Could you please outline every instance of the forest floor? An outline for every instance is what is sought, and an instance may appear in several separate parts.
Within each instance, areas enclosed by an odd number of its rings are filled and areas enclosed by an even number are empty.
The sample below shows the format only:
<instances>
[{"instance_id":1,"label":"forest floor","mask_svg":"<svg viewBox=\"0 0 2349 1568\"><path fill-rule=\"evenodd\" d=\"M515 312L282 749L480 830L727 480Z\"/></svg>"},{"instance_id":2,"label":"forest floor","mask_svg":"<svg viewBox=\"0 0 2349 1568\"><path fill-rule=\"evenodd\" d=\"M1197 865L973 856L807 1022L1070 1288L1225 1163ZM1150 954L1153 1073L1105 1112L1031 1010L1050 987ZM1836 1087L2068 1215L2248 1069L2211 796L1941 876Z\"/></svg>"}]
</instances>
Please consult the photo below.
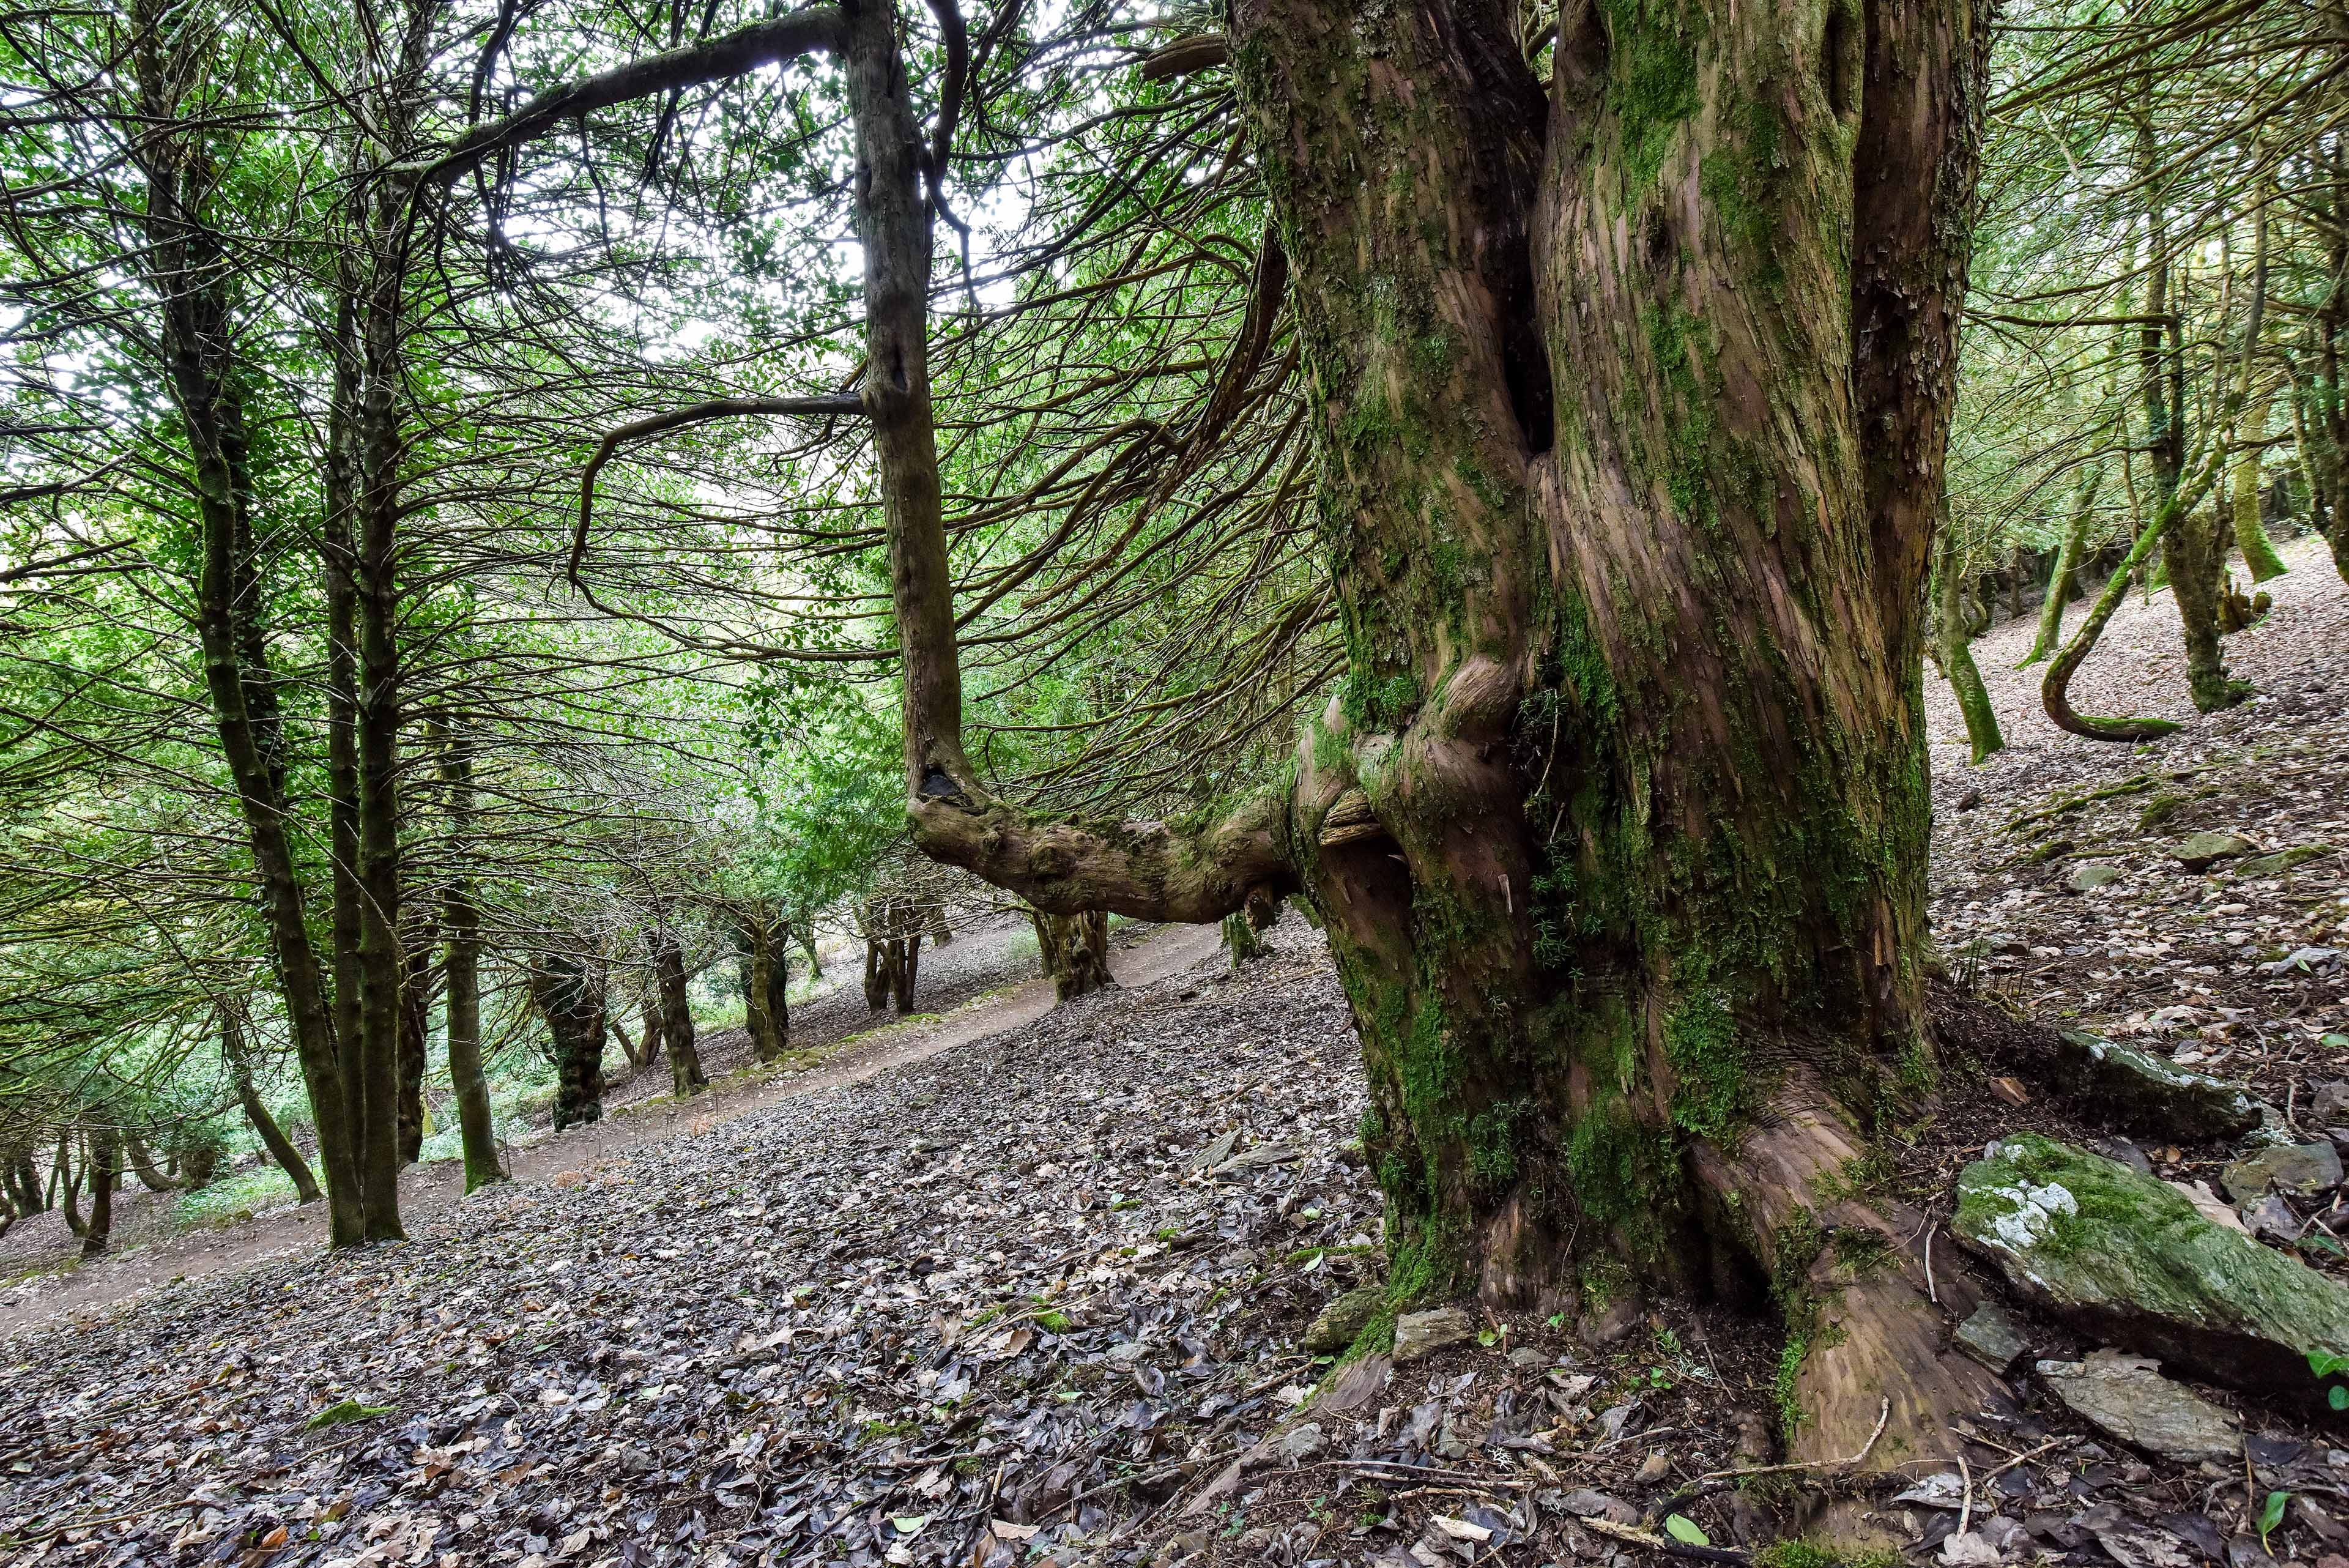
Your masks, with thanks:
<instances>
[{"instance_id":1,"label":"forest floor","mask_svg":"<svg viewBox=\"0 0 2349 1568\"><path fill-rule=\"evenodd\" d=\"M1334 1362L1299 1345L1317 1309L1381 1270L1379 1191L1361 1164L1360 1058L1319 935L1289 915L1259 961L1229 974L1206 931L1149 940L1184 966L852 1081L812 1085L635 1144L573 1145L512 1183L414 1210L409 1243L342 1257L296 1246L13 1335L0 1350L0 1563L184 1562L570 1565L646 1563L1406 1565L1660 1563L1616 1536L1769 1442L1781 1331L1728 1308L1666 1304L1587 1339L1567 1320L1498 1319L1420 1359ZM2036 671L2013 676L2029 625L1999 627L1980 648L2014 748L1979 770L1937 744L1935 920L1962 981L2053 1022L2070 1016L2249 1081L2288 1116L2349 1071L2342 982L2344 857L2321 853L2271 875L2184 871L2168 853L2184 833L2226 827L2270 850L2349 843L2349 591L2302 550L2269 620L2230 640L2230 658L2266 697L2150 747L2086 748L2029 717ZM2024 1372L2012 1409L1950 1435L1965 1473L1875 1508L1874 1521L1920 1563L2349 1568L2349 1455L2298 1417L2209 1391L2250 1432L2240 1464L2176 1465L2091 1433ZM1939 1115L1897 1152L1903 1189L1945 1212L1951 1178L1991 1135L2030 1126L2085 1138L2068 1106L2000 1099L1988 1075L1955 1062ZM2175 711L2175 621L2160 598L2125 612L2081 684L2094 711ZM1800 1521L1788 1492L1757 1484L1676 1504L1730 1561ZM2208 1177L2225 1149L2143 1150L2164 1175ZM2027 1322L2040 1355L2095 1348L2045 1319ZM2119 876L2076 896L2069 883L2091 861ZM1930 719L1946 739L1955 714L1936 691Z\"/></svg>"},{"instance_id":2,"label":"forest floor","mask_svg":"<svg viewBox=\"0 0 2349 1568\"><path fill-rule=\"evenodd\" d=\"M982 921L945 949L926 948L916 1002L924 1011L901 1019L866 1008L859 977L842 965L832 984L792 1011L790 1055L781 1069L758 1069L744 1029L704 1031L698 1050L711 1089L686 1104L673 1100L667 1060L609 1084L604 1121L554 1134L547 1125L500 1128L502 1162L518 1179L543 1179L618 1150L705 1133L720 1121L789 1096L851 1083L1043 1016L1054 1005L1051 985L1036 976L1038 959L1027 920L1014 917ZM191 1227L178 1217L178 1192L150 1193L126 1177L107 1254L88 1261L57 1210L18 1221L0 1243L0 1334L110 1303L140 1291L321 1246L326 1234L323 1207L284 1200L270 1208ZM1123 924L1112 930L1112 969L1123 981L1139 984L1188 964L1217 944L1214 930ZM409 1167L401 1175L401 1213L410 1220L463 1199L461 1162L445 1160Z\"/></svg>"}]
</instances>

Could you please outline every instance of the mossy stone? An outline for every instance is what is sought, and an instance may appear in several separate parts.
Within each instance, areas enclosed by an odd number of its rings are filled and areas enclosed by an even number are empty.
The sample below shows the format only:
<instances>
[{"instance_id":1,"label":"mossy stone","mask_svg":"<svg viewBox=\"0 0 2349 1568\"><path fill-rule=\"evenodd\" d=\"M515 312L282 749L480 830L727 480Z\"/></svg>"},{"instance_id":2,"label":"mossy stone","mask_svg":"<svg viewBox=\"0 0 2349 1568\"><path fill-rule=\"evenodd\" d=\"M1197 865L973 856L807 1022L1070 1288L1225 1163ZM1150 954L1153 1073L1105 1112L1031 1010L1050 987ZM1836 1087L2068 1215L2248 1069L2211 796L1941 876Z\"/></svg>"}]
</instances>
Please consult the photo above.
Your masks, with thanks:
<instances>
[{"instance_id":1,"label":"mossy stone","mask_svg":"<svg viewBox=\"0 0 2349 1568\"><path fill-rule=\"evenodd\" d=\"M2349 1289L2205 1215L2178 1189L2118 1163L2033 1133L2003 1138L1961 1175L1955 1231L1995 1263L2017 1290L2088 1334L2233 1386L2281 1392L2322 1406L2323 1386L2309 1366L2310 1355L2349 1355Z\"/></svg>"},{"instance_id":2,"label":"mossy stone","mask_svg":"<svg viewBox=\"0 0 2349 1568\"><path fill-rule=\"evenodd\" d=\"M2068 1092L2091 1099L2100 1118L2130 1134L2189 1142L2239 1137L2261 1124L2258 1106L2241 1085L2179 1067L2165 1058L2078 1030L2060 1030L2052 1074Z\"/></svg>"},{"instance_id":3,"label":"mossy stone","mask_svg":"<svg viewBox=\"0 0 2349 1568\"><path fill-rule=\"evenodd\" d=\"M1299 1340L1301 1349L1315 1355L1333 1355L1344 1352L1380 1313L1385 1304L1385 1291L1381 1285L1363 1285L1342 1293L1325 1303Z\"/></svg>"}]
</instances>

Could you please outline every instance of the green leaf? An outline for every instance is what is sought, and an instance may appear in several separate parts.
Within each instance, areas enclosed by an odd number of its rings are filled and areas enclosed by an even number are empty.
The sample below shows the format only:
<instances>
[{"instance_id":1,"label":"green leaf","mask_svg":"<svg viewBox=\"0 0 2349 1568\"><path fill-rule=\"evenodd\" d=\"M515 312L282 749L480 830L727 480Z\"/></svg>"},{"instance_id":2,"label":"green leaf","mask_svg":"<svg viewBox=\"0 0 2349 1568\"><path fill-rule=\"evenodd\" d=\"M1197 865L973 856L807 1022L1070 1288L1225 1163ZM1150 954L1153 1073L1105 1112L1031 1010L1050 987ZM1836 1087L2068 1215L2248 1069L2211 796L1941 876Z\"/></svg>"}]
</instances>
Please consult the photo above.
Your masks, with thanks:
<instances>
[{"instance_id":1,"label":"green leaf","mask_svg":"<svg viewBox=\"0 0 2349 1568\"><path fill-rule=\"evenodd\" d=\"M2337 1048L2349 1048L2349 1035L2328 1033L2322 1037L2322 1044L2327 1046Z\"/></svg>"},{"instance_id":2,"label":"green leaf","mask_svg":"<svg viewBox=\"0 0 2349 1568\"><path fill-rule=\"evenodd\" d=\"M305 1430L314 1430L347 1423L370 1419L391 1412L392 1407L367 1406L354 1398L347 1398L320 1411L305 1423Z\"/></svg>"},{"instance_id":3,"label":"green leaf","mask_svg":"<svg viewBox=\"0 0 2349 1568\"><path fill-rule=\"evenodd\" d=\"M2259 1520L2258 1529L2264 1549L2269 1534L2282 1522L2291 1493L2283 1490L2273 1490L2268 1494Z\"/></svg>"},{"instance_id":4,"label":"green leaf","mask_svg":"<svg viewBox=\"0 0 2349 1568\"><path fill-rule=\"evenodd\" d=\"M892 1522L898 1533L910 1536L921 1531L928 1521L927 1515L893 1517Z\"/></svg>"},{"instance_id":5,"label":"green leaf","mask_svg":"<svg viewBox=\"0 0 2349 1568\"><path fill-rule=\"evenodd\" d=\"M1711 1545L1709 1537L1703 1530L1693 1521L1682 1514L1675 1513L1668 1516L1663 1522L1666 1532L1675 1539L1686 1544L1700 1546Z\"/></svg>"},{"instance_id":6,"label":"green leaf","mask_svg":"<svg viewBox=\"0 0 2349 1568\"><path fill-rule=\"evenodd\" d=\"M2349 1355L2343 1355L2323 1351L2311 1351L2307 1357L2312 1373L2319 1378L2349 1370Z\"/></svg>"},{"instance_id":7,"label":"green leaf","mask_svg":"<svg viewBox=\"0 0 2349 1568\"><path fill-rule=\"evenodd\" d=\"M2331 1407L2337 1411L2349 1409L2349 1387L2335 1384L2328 1392L2328 1402Z\"/></svg>"}]
</instances>

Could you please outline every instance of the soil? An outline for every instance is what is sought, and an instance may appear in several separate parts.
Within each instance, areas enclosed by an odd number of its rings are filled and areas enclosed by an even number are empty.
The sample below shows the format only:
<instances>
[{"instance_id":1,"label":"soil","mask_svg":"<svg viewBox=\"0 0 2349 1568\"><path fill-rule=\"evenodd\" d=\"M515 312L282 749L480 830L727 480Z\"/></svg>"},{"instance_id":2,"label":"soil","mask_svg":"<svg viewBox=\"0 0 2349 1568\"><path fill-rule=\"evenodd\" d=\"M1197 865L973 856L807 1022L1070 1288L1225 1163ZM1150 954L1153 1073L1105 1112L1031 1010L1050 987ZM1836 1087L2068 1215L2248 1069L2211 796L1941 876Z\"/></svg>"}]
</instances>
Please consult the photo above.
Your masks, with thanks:
<instances>
[{"instance_id":1,"label":"soil","mask_svg":"<svg viewBox=\"0 0 2349 1568\"><path fill-rule=\"evenodd\" d=\"M2248 1433L2239 1461L2180 1465L2136 1451L2068 1416L2024 1364L2002 1407L1954 1423L1947 1452L1909 1465L1904 1497L1814 1472L1728 1474L1774 1459L1782 1332L1756 1302L1663 1303L1575 1319L1471 1315L1458 1342L1397 1366L1374 1325L1349 1359L1299 1346L1316 1311L1382 1272L1381 1200L1355 1136L1362 1104L1358 1050L1319 936L1292 912L1270 931L1267 957L1230 973L1209 929L1156 933L1118 961L1125 989L1058 1008L1012 998L864 1041L797 1081L742 1082L685 1107L653 1106L524 1151L520 1179L463 1199L419 1192L408 1243L336 1256L289 1232L169 1283L157 1263L98 1264L69 1318L17 1329L0 1351L0 1561L564 1564L1343 1564L1736 1563L1814 1524L1821 1491L1841 1492L1838 1532L1876 1534L1898 1560L1963 1568L2048 1562L2073 1568L2334 1567L2349 1536L2349 1432L2212 1389ZM2167 598L2123 611L2079 686L2083 707L2187 718L2188 730L2151 747L2091 746L2033 717L2027 621L1994 628L1979 649L2013 746L1969 770L1945 691L1931 691L1937 822L1932 888L1951 1060L1939 1103L1885 1139L1889 1184L1942 1222L1956 1172L1995 1136L2025 1127L2113 1147L2090 1106L1998 1079L2025 1021L2085 1024L2247 1085L2305 1137L2316 1092L2349 1075L2341 968L2344 864L2337 853L2252 877L2234 858L2189 873L2171 853L2187 833L2225 828L2271 849L2348 840L2349 590L2304 545L2269 618L2228 646L2263 699L2207 720L2188 712ZM2138 1150L2164 1175L2208 1177L2229 1148ZM2096 1345L2024 1313L2033 1354L2068 1358ZM2299 1205L2313 1238L2342 1218L2323 1198ZM2084 861L2118 868L2105 888L2068 890Z\"/></svg>"}]
</instances>

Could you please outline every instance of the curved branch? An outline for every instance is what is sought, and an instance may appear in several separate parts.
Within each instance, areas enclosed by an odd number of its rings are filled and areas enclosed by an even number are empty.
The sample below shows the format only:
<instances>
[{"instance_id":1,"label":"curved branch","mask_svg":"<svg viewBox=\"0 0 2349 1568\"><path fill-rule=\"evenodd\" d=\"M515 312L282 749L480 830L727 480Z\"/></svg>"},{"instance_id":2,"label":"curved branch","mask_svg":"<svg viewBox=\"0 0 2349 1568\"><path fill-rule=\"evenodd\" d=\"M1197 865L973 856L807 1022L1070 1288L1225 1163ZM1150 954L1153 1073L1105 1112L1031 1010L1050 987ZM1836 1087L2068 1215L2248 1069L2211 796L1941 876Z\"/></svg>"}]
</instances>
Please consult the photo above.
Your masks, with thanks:
<instances>
[{"instance_id":1,"label":"curved branch","mask_svg":"<svg viewBox=\"0 0 2349 1568\"><path fill-rule=\"evenodd\" d=\"M566 576L577 587L587 545L596 478L602 467L627 442L715 419L750 416L842 417L862 415L862 400L851 394L795 398L719 398L623 425L605 434L583 472L580 509L566 567Z\"/></svg>"},{"instance_id":2,"label":"curved branch","mask_svg":"<svg viewBox=\"0 0 2349 1568\"><path fill-rule=\"evenodd\" d=\"M410 175L420 183L451 181L502 151L531 140L564 121L635 99L742 76L758 68L812 54L839 52L845 35L842 12L833 5L812 5L774 19L750 25L707 42L655 55L540 94L510 115L477 127L434 158L385 171Z\"/></svg>"}]
</instances>

